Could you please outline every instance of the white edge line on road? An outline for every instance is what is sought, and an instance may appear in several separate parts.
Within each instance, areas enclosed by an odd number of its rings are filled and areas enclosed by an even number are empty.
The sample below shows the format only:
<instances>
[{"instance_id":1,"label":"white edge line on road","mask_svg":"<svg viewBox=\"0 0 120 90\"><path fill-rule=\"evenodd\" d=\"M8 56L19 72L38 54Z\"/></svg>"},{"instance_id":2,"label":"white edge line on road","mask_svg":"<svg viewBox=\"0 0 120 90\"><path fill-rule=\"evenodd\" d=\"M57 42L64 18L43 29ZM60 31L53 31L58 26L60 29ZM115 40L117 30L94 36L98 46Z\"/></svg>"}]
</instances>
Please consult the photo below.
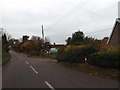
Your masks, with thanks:
<instances>
[{"instance_id":1,"label":"white edge line on road","mask_svg":"<svg viewBox=\"0 0 120 90\"><path fill-rule=\"evenodd\" d=\"M31 65L30 67L37 75L38 73Z\"/></svg>"},{"instance_id":2,"label":"white edge line on road","mask_svg":"<svg viewBox=\"0 0 120 90\"><path fill-rule=\"evenodd\" d=\"M30 64L27 62L26 60L26 64Z\"/></svg>"},{"instance_id":3,"label":"white edge line on road","mask_svg":"<svg viewBox=\"0 0 120 90\"><path fill-rule=\"evenodd\" d=\"M51 86L46 80L45 83L51 90L56 90L52 87L54 86Z\"/></svg>"}]
</instances>

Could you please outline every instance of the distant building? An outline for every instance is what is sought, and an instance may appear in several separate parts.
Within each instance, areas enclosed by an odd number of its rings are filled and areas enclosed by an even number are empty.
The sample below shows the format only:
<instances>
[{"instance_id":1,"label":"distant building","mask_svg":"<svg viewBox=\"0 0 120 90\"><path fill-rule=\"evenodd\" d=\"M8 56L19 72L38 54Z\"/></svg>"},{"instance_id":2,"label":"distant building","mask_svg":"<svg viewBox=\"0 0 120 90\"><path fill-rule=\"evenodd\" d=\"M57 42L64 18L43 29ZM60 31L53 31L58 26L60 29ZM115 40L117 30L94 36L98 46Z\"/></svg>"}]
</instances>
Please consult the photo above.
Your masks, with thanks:
<instances>
[{"instance_id":1,"label":"distant building","mask_svg":"<svg viewBox=\"0 0 120 90\"><path fill-rule=\"evenodd\" d=\"M32 35L31 40L40 40L40 37L38 36L33 36Z\"/></svg>"},{"instance_id":2,"label":"distant building","mask_svg":"<svg viewBox=\"0 0 120 90\"><path fill-rule=\"evenodd\" d=\"M48 49L47 47L46 50L46 52L49 53L57 53L59 49L65 47L65 45L61 44L57 44L53 43L55 44L50 45L52 44L47 44Z\"/></svg>"},{"instance_id":3,"label":"distant building","mask_svg":"<svg viewBox=\"0 0 120 90\"><path fill-rule=\"evenodd\" d=\"M55 43L52 45L50 45L50 48L61 48L66 46L62 44L55 44Z\"/></svg>"},{"instance_id":4,"label":"distant building","mask_svg":"<svg viewBox=\"0 0 120 90\"><path fill-rule=\"evenodd\" d=\"M117 18L115 24L113 28L113 30L111 34L110 39L109 39L107 44L112 46L119 47L120 49L120 18Z\"/></svg>"},{"instance_id":5,"label":"distant building","mask_svg":"<svg viewBox=\"0 0 120 90\"><path fill-rule=\"evenodd\" d=\"M101 45L107 45L107 43L109 39L109 37L104 37L101 41Z\"/></svg>"}]
</instances>

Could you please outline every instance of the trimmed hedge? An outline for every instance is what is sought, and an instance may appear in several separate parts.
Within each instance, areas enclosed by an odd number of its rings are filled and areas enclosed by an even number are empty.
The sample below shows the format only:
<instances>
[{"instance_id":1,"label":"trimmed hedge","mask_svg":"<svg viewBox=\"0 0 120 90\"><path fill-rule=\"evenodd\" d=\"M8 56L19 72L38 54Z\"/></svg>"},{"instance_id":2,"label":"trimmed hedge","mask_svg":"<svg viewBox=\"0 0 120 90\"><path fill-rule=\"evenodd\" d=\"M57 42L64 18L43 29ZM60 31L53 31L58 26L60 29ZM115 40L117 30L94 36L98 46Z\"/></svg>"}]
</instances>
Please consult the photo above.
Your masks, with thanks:
<instances>
[{"instance_id":1,"label":"trimmed hedge","mask_svg":"<svg viewBox=\"0 0 120 90\"><path fill-rule=\"evenodd\" d=\"M63 62L76 63L76 64L79 63L83 63L84 61L84 57L87 56L88 56L92 53L98 52L98 50L95 46L91 45L84 45L80 46L74 46L66 50L65 48L65 51L62 52L64 53L58 54L57 59L59 62Z\"/></svg>"},{"instance_id":2,"label":"trimmed hedge","mask_svg":"<svg viewBox=\"0 0 120 90\"><path fill-rule=\"evenodd\" d=\"M110 51L96 53L90 55L89 60L88 58L88 63L94 65L101 67L115 68L119 69L120 63L120 51L118 51L110 50L112 51L108 50Z\"/></svg>"}]
</instances>

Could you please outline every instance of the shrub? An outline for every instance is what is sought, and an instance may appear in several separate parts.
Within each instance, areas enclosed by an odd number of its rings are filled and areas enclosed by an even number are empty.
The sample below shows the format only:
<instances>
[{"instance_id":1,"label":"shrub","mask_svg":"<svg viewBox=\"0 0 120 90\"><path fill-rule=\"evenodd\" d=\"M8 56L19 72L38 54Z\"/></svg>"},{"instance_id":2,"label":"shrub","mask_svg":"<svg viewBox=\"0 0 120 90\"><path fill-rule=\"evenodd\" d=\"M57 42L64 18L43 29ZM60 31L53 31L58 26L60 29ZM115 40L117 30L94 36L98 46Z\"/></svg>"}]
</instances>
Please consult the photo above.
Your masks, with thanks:
<instances>
[{"instance_id":1,"label":"shrub","mask_svg":"<svg viewBox=\"0 0 120 90\"><path fill-rule=\"evenodd\" d=\"M74 63L78 64L76 63L83 63L84 61L84 57L87 56L88 56L92 53L98 52L98 50L95 46L91 45L83 45L79 46L75 46L68 48L70 49L65 49L65 52L64 50L62 54L58 54L57 59L59 60L57 61L62 61L67 62Z\"/></svg>"},{"instance_id":2,"label":"shrub","mask_svg":"<svg viewBox=\"0 0 120 90\"><path fill-rule=\"evenodd\" d=\"M66 45L68 46L63 50L66 51L67 51L71 49L72 48L74 47L70 45Z\"/></svg>"},{"instance_id":3,"label":"shrub","mask_svg":"<svg viewBox=\"0 0 120 90\"><path fill-rule=\"evenodd\" d=\"M57 55L56 53L52 54L49 54L49 56L48 54L49 58L54 59L56 59Z\"/></svg>"},{"instance_id":4,"label":"shrub","mask_svg":"<svg viewBox=\"0 0 120 90\"><path fill-rule=\"evenodd\" d=\"M106 50L108 51L102 52L91 54L88 60L88 64L89 62L90 64L102 67L115 68L119 68L120 62L119 57L120 59L120 51L116 50L111 48L111 49Z\"/></svg>"},{"instance_id":5,"label":"shrub","mask_svg":"<svg viewBox=\"0 0 120 90\"><path fill-rule=\"evenodd\" d=\"M2 63L3 64L7 63L10 59L11 58L10 53L4 50L2 50L2 62L0 62L0 65Z\"/></svg>"}]
</instances>

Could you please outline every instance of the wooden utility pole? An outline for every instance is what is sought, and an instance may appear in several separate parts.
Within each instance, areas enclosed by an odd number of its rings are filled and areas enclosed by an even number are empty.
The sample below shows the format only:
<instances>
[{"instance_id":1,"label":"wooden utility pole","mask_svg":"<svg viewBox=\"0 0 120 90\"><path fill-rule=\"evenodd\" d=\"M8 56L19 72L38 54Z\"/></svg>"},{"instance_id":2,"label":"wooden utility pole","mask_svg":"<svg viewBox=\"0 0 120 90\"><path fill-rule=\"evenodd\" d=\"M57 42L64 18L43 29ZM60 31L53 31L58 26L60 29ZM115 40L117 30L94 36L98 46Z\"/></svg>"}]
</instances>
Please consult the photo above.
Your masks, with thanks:
<instances>
[{"instance_id":1,"label":"wooden utility pole","mask_svg":"<svg viewBox=\"0 0 120 90\"><path fill-rule=\"evenodd\" d=\"M42 26L42 38L44 44L44 35L43 24Z\"/></svg>"},{"instance_id":2,"label":"wooden utility pole","mask_svg":"<svg viewBox=\"0 0 120 90\"><path fill-rule=\"evenodd\" d=\"M45 51L44 43L45 43L44 39L44 35L43 24L42 26L42 40L43 44L42 42L43 52Z\"/></svg>"}]
</instances>

